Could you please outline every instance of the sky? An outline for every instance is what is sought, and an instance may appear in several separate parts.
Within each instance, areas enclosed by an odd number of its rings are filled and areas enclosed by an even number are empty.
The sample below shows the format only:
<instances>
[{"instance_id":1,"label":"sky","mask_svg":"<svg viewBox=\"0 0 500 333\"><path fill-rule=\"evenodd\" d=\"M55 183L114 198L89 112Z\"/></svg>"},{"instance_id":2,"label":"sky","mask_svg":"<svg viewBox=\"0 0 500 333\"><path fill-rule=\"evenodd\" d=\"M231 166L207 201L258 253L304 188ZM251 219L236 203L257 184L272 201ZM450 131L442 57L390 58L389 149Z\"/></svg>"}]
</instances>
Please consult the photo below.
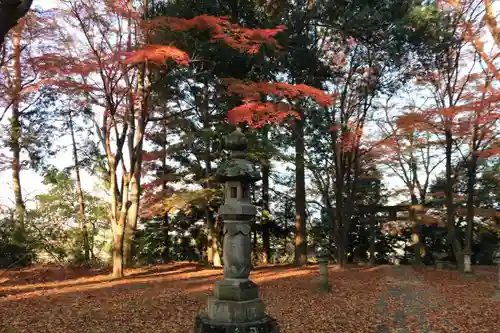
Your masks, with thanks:
<instances>
[{"instance_id":1,"label":"sky","mask_svg":"<svg viewBox=\"0 0 500 333\"><path fill-rule=\"evenodd\" d=\"M23 193L28 207L33 207L35 196L44 192L45 187L42 183L43 178L31 170L23 170L21 174L21 181ZM6 170L0 173L0 185L3 190L0 193L0 207L3 205L12 206L14 197L12 190L12 176L10 170ZM57 157L57 165L63 167L70 165L72 161L72 156L69 151L60 153ZM58 1L56 0L34 0L33 7L36 7L46 9L55 7ZM84 171L81 179L85 190L92 190L94 179ZM2 148L0 152L8 154L10 150ZM60 142L61 144L68 145L71 143L69 142Z\"/></svg>"},{"instance_id":2,"label":"sky","mask_svg":"<svg viewBox=\"0 0 500 333\"><path fill-rule=\"evenodd\" d=\"M41 183L43 178L31 170L23 170L21 178L23 193L26 201L26 205L30 208L34 206L34 199L36 195L44 192L47 188ZM3 190L0 193L0 207L3 205L8 206L12 206L13 202L12 183L10 170L0 172L0 185ZM83 171L81 176L83 189L86 191L96 193L94 189L98 180L87 173L88 172ZM72 155L70 151L61 151L53 162L59 167L65 167L72 164ZM49 8L57 5L57 0L34 0L34 7ZM385 179L386 185L390 188L402 187L403 183L399 179L390 177L392 179ZM496 1L495 6L497 10L500 10L500 2ZM9 152L4 147L0 152L7 153ZM61 144L68 145L71 143L69 142L60 142ZM67 137L62 140L69 140L69 138ZM278 171L280 168L278 165Z\"/></svg>"}]
</instances>

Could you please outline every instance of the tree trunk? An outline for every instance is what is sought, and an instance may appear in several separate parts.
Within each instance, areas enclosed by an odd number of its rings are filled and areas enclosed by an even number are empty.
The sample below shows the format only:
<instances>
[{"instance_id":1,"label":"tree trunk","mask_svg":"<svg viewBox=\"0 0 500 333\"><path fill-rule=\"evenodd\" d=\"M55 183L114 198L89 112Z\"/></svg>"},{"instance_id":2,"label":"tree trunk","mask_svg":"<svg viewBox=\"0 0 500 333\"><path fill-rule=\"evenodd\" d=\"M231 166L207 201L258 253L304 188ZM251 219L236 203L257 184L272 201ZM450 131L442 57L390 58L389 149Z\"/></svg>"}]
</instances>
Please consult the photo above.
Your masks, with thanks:
<instances>
[{"instance_id":1,"label":"tree trunk","mask_svg":"<svg viewBox=\"0 0 500 333\"><path fill-rule=\"evenodd\" d=\"M305 181L305 174L304 155L305 151L304 134L304 126L302 122L305 115L301 115L300 120L295 120L295 162L296 188L295 209L296 213L295 234L295 264L298 266L303 266L307 264L307 242L306 219L306 204Z\"/></svg>"},{"instance_id":2,"label":"tree trunk","mask_svg":"<svg viewBox=\"0 0 500 333\"><path fill-rule=\"evenodd\" d=\"M370 242L369 246L370 258L370 263L371 267L376 265L375 254L376 234L376 220L375 216L373 216L370 221Z\"/></svg>"},{"instance_id":3,"label":"tree trunk","mask_svg":"<svg viewBox=\"0 0 500 333\"><path fill-rule=\"evenodd\" d=\"M467 215L466 217L467 225L465 241L465 249L464 253L470 256L472 255L473 238L474 216L475 210L474 203L474 199L475 191L474 189L476 181L477 157L476 153L474 149L468 165L467 175L468 179L467 184ZM473 272L469 262L467 265L464 261L464 271L467 273Z\"/></svg>"},{"instance_id":4,"label":"tree trunk","mask_svg":"<svg viewBox=\"0 0 500 333\"><path fill-rule=\"evenodd\" d=\"M253 222L251 231L252 233L252 257L254 261L258 261L257 236L257 225L254 223Z\"/></svg>"},{"instance_id":5,"label":"tree trunk","mask_svg":"<svg viewBox=\"0 0 500 333\"><path fill-rule=\"evenodd\" d=\"M463 254L460 239L458 239L455 223L455 209L453 197L453 188L454 182L452 164L452 149L453 141L451 132L447 130L445 134L446 146L445 155L446 163L446 168L445 172L446 176L445 199L447 214L448 241L452 248L457 263L457 267L460 272L463 272Z\"/></svg>"},{"instance_id":6,"label":"tree trunk","mask_svg":"<svg viewBox=\"0 0 500 333\"><path fill-rule=\"evenodd\" d=\"M89 263L90 259L90 247L89 240L88 231L85 218L85 204L83 192L82 190L80 173L79 162L76 142L74 130L74 126L71 109L68 111L69 125L72 142L72 148L74 163L76 179L77 191L79 202L79 213L80 225L82 236L84 256L85 263Z\"/></svg>"},{"instance_id":7,"label":"tree trunk","mask_svg":"<svg viewBox=\"0 0 500 333\"><path fill-rule=\"evenodd\" d=\"M212 243L213 245L213 239L212 241L213 235L212 230L214 229L213 225L213 221L208 217L209 213L207 209L205 212L205 216L207 227L207 262L209 265L213 265L214 256Z\"/></svg>"},{"instance_id":8,"label":"tree trunk","mask_svg":"<svg viewBox=\"0 0 500 333\"><path fill-rule=\"evenodd\" d=\"M219 250L218 241L218 234L216 229L215 220L213 214L208 207L205 210L205 216L208 229L207 242L207 260L209 264L215 267L221 267L222 265L221 258L221 254Z\"/></svg>"},{"instance_id":9,"label":"tree trunk","mask_svg":"<svg viewBox=\"0 0 500 333\"><path fill-rule=\"evenodd\" d=\"M261 161L262 177L262 218L261 222L262 228L263 250L263 256L262 260L265 264L269 263L270 259L270 222L269 215L270 217L269 206L269 185L270 167L269 160L267 156ZM264 149L267 149L268 135L267 128L264 128L263 133L264 142L263 143Z\"/></svg>"},{"instance_id":10,"label":"tree trunk","mask_svg":"<svg viewBox=\"0 0 500 333\"><path fill-rule=\"evenodd\" d=\"M418 267L422 265L421 254L421 249L422 243L420 238L422 233L421 230L421 226L416 218L416 213L413 207L410 210L410 218L413 222L412 234L412 238L414 249L414 260L413 264ZM418 201L417 197L411 192L411 201L412 205L417 205Z\"/></svg>"},{"instance_id":11,"label":"tree trunk","mask_svg":"<svg viewBox=\"0 0 500 333\"><path fill-rule=\"evenodd\" d=\"M0 46L3 44L5 37L11 28L15 27L19 19L20 19L27 14L32 4L33 0L11 0L8 4L3 1L0 5Z\"/></svg>"},{"instance_id":12,"label":"tree trunk","mask_svg":"<svg viewBox=\"0 0 500 333\"><path fill-rule=\"evenodd\" d=\"M131 203L128 199L128 192L130 180L126 174L122 178L123 184L122 203L120 211L117 222L114 229L114 237L113 260L113 278L122 278L124 275L124 257L123 253L124 249L123 244L124 246L125 231L127 220L127 214L130 207Z\"/></svg>"},{"instance_id":13,"label":"tree trunk","mask_svg":"<svg viewBox=\"0 0 500 333\"><path fill-rule=\"evenodd\" d=\"M123 244L124 234L123 230L119 224L114 234L113 250L112 267L113 267L112 276L114 278L121 278L124 276L123 251ZM122 222L125 223L125 220Z\"/></svg>"},{"instance_id":14,"label":"tree trunk","mask_svg":"<svg viewBox=\"0 0 500 333\"><path fill-rule=\"evenodd\" d=\"M163 218L163 235L164 249L162 253L163 262L166 263L170 262L170 238L169 234L170 228L168 211L165 211ZM162 147L163 151L166 151L167 145L167 113L165 108L165 110L162 131ZM167 154L164 154L162 160L162 176L165 177L167 169ZM162 184L162 190L165 191L167 190L167 182L165 178Z\"/></svg>"},{"instance_id":15,"label":"tree trunk","mask_svg":"<svg viewBox=\"0 0 500 333\"><path fill-rule=\"evenodd\" d=\"M325 198L326 204L327 214L329 221L328 245L329 247L329 258L332 259L336 257L334 243L335 245L336 240L335 225L335 216L333 213L333 209L330 201L328 197L326 200Z\"/></svg>"},{"instance_id":16,"label":"tree trunk","mask_svg":"<svg viewBox=\"0 0 500 333\"><path fill-rule=\"evenodd\" d=\"M163 230L163 244L164 248L162 252L162 255L163 263L167 263L170 262L170 254L169 249L170 245L169 232L169 217L168 212L165 212L164 216L163 217L163 226L162 224Z\"/></svg>"},{"instance_id":17,"label":"tree trunk","mask_svg":"<svg viewBox=\"0 0 500 333\"><path fill-rule=\"evenodd\" d=\"M344 269L345 265L346 251L344 239L344 216L344 180L343 155L340 144L336 142L336 138L334 138L335 166L335 197L336 219L336 226L335 231L337 250L337 262L340 267Z\"/></svg>"},{"instance_id":18,"label":"tree trunk","mask_svg":"<svg viewBox=\"0 0 500 333\"><path fill-rule=\"evenodd\" d=\"M134 98L131 92L129 96L129 126L130 130L128 139L130 160L130 173L132 178L130 180L130 206L127 212L126 225L124 235L124 247L123 251L124 257L124 264L127 268L132 265L132 250L134 243L134 238L137 226L141 185L142 161L142 154L144 137L149 109L149 96L151 85L149 68L149 64L146 60L139 68L137 82L137 91L140 97L140 108L138 111L134 106ZM143 9L146 16L149 16L149 0L143 0ZM144 45L149 43L149 35L145 35L143 41ZM133 12L133 1L128 1L127 5ZM132 87L127 75L127 82L130 88ZM132 47L129 39L128 48ZM137 126L134 125L137 120Z\"/></svg>"},{"instance_id":19,"label":"tree trunk","mask_svg":"<svg viewBox=\"0 0 500 333\"><path fill-rule=\"evenodd\" d=\"M14 29L13 42L13 49L15 73L13 95L11 125L11 130L10 147L12 151L12 155L11 168L16 211L16 218L18 226L22 233L24 233L25 227L24 223L25 215L25 206L23 198L20 175L21 171L21 160L20 156L21 148L20 142L22 129L21 128L20 95L22 78L21 67L21 35L23 27L20 25Z\"/></svg>"},{"instance_id":20,"label":"tree trunk","mask_svg":"<svg viewBox=\"0 0 500 333\"><path fill-rule=\"evenodd\" d=\"M222 267L222 247L220 246L221 234L220 229L221 231L219 217L218 217L214 219L214 229L213 231L214 237L212 237L213 260L213 266L216 267ZM213 215L212 213L212 217L213 219Z\"/></svg>"},{"instance_id":21,"label":"tree trunk","mask_svg":"<svg viewBox=\"0 0 500 333\"><path fill-rule=\"evenodd\" d=\"M211 164L212 160L211 139L211 123L209 105L209 97L208 84L205 82L203 90L203 99L201 102L200 107L203 117L203 125L205 149L204 153L205 175L205 183L204 185L205 189L212 189L214 186L212 179L212 171ZM205 209L205 216L208 228L207 243L207 255L208 263L216 267L222 267L221 256L218 245L219 241L219 234L216 230L215 221L210 205L211 198L207 197Z\"/></svg>"},{"instance_id":22,"label":"tree trunk","mask_svg":"<svg viewBox=\"0 0 500 333\"><path fill-rule=\"evenodd\" d=\"M138 214L139 210L140 190L140 169L133 177L130 183L130 207L127 216L127 220L124 237L124 263L125 267L130 267L132 264L133 249L135 232L137 227ZM137 168L141 169L140 165L136 165Z\"/></svg>"}]
</instances>

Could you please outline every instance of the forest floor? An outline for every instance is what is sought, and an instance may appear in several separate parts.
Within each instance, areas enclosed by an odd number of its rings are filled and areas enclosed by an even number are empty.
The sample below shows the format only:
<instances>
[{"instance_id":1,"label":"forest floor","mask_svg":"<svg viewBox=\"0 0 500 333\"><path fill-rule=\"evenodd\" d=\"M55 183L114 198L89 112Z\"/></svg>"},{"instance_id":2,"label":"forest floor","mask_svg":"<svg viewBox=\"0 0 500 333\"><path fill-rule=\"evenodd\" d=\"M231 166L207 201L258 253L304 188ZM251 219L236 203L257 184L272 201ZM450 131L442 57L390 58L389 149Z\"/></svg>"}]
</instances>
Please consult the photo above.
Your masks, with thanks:
<instances>
[{"instance_id":1,"label":"forest floor","mask_svg":"<svg viewBox=\"0 0 500 333\"><path fill-rule=\"evenodd\" d=\"M477 268L473 279L462 279L457 272L424 268L416 270L406 266L353 267L343 270L331 264L329 271L332 293L325 294L318 291L319 268L315 264L302 268L283 266L265 266L257 268L251 275L252 280L258 284L269 314L277 319L282 333L385 332L496 332L500 324L500 301L493 300L496 278L495 269ZM111 280L106 272L97 270L49 267L38 267L0 273L0 333L110 333L154 333L187 333L192 331L195 314L205 310L207 295L213 291L214 281L222 278L222 269L205 269L192 263L177 263L127 270L127 277L121 280Z\"/></svg>"}]
</instances>

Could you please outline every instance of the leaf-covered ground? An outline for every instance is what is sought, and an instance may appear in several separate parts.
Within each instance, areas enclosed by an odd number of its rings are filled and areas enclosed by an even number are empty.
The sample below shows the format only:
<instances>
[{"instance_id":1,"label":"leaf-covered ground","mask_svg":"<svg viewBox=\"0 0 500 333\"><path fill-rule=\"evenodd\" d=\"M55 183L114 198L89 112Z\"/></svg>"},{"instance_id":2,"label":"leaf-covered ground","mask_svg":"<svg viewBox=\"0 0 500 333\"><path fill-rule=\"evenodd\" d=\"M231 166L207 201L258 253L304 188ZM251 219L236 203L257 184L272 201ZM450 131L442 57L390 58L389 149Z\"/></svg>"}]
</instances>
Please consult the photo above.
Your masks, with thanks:
<instances>
[{"instance_id":1,"label":"leaf-covered ground","mask_svg":"<svg viewBox=\"0 0 500 333\"><path fill-rule=\"evenodd\" d=\"M295 268L282 266L267 266L252 272L252 279L261 286L261 294L266 303L268 313L277 319L283 333L388 332L496 332L500 326L500 302L492 299L496 278L494 270L477 270L474 279L462 279L455 272L425 269L414 271L411 267L397 267L353 268L342 271L334 266L330 267L331 294L323 294L318 291L318 267ZM129 270L127 278L122 280L110 280L106 272L77 269L42 267L6 273L0 276L0 332L18 333L22 332L87 333L109 332L174 333L191 332L195 315L205 310L207 295L211 293L215 280L222 278L222 270L205 269L187 262Z\"/></svg>"}]
</instances>

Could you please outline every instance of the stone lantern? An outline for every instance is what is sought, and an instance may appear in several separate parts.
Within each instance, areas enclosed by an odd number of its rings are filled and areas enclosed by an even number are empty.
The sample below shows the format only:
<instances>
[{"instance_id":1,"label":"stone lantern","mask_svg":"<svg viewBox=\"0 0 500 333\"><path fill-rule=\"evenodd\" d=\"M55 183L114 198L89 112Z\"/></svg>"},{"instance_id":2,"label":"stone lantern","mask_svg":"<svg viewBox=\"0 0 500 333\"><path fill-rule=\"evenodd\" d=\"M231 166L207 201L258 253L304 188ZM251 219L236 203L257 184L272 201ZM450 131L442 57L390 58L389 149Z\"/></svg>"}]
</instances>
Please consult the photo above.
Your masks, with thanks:
<instances>
[{"instance_id":1,"label":"stone lantern","mask_svg":"<svg viewBox=\"0 0 500 333\"><path fill-rule=\"evenodd\" d=\"M320 247L316 251L317 262L318 262L320 269L320 275L319 279L320 291L325 292L329 292L331 289L329 283L328 272L328 268L329 258L328 251L326 251L326 249Z\"/></svg>"},{"instance_id":2,"label":"stone lantern","mask_svg":"<svg viewBox=\"0 0 500 333\"><path fill-rule=\"evenodd\" d=\"M472 254L470 251L466 250L463 252L464 260L464 273L469 274L473 273L472 272L472 265L471 258Z\"/></svg>"},{"instance_id":3,"label":"stone lantern","mask_svg":"<svg viewBox=\"0 0 500 333\"><path fill-rule=\"evenodd\" d=\"M224 204L219 208L219 213L224 223L223 233L224 237L223 244L224 276L223 280L217 281L214 295L208 299L208 311L197 316L195 322L195 333L269 333L267 332L278 333L279 329L276 320L266 315L264 309L264 304L258 293L258 286L248 279L252 268L251 259L251 223L256 214L256 208L250 201L250 186L261 178L260 172L255 164L246 159L247 140L239 127L227 137L226 147L232 152L230 158L218 167L216 175L217 181L224 183Z\"/></svg>"}]
</instances>

